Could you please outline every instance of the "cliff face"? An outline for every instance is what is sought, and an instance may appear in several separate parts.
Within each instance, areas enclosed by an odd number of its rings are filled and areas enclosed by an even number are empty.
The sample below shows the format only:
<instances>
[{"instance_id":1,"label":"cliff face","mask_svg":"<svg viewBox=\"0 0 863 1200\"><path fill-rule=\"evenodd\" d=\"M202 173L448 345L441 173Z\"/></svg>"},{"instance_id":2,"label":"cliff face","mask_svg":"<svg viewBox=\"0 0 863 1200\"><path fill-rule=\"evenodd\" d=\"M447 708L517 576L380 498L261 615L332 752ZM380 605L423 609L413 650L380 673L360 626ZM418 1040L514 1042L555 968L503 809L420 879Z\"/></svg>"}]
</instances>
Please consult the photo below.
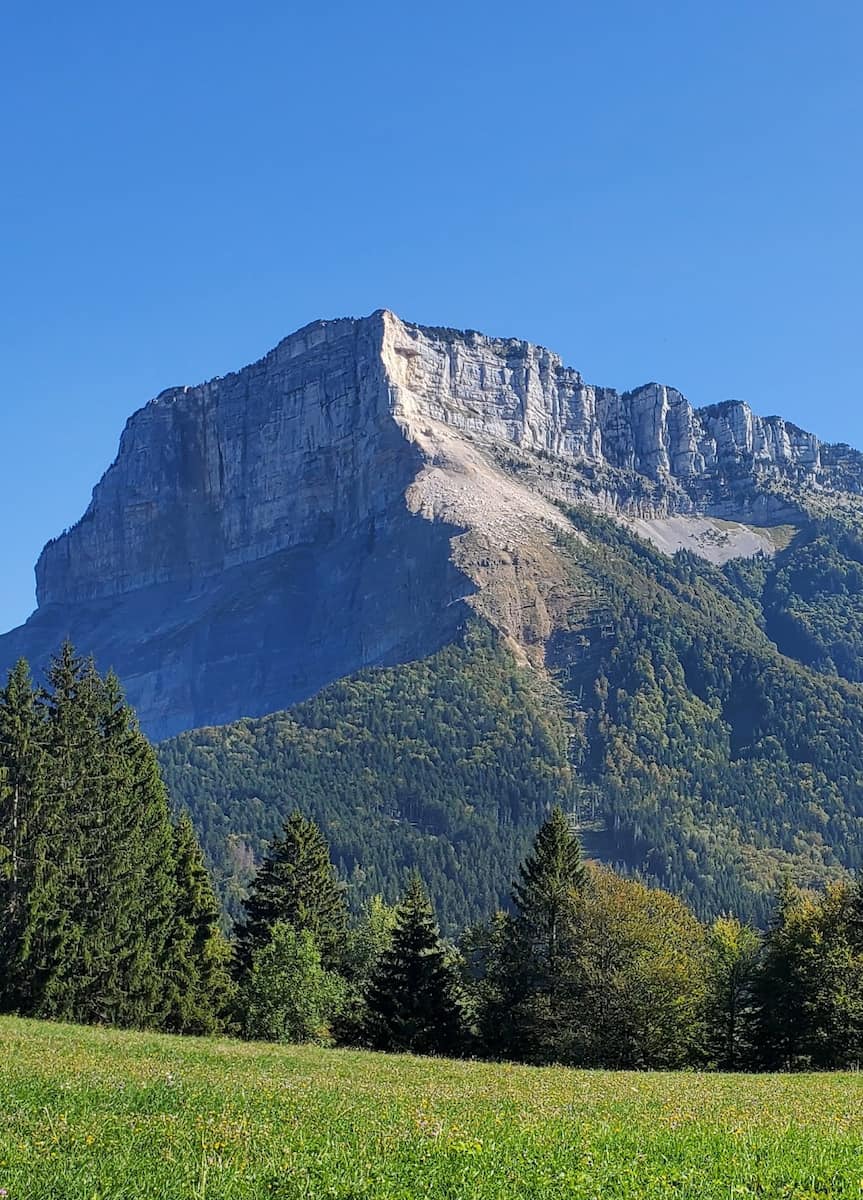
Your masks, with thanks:
<instances>
[{"instance_id":1,"label":"cliff face","mask_svg":"<svg viewBox=\"0 0 863 1200\"><path fill-rule=\"evenodd\" d=\"M404 491L416 466L389 414L387 386L380 351L383 317L379 314L365 321L320 322L286 339L265 358L239 372L198 386L168 389L130 419L122 435L118 458L97 486L85 517L71 530L45 548L36 569L39 604L69 603L175 581L188 583L296 546L328 541L385 516L394 497Z\"/></svg>"},{"instance_id":2,"label":"cliff face","mask_svg":"<svg viewBox=\"0 0 863 1200\"><path fill-rule=\"evenodd\" d=\"M452 637L469 604L483 612L535 658L557 619L547 593L562 577L548 534L566 521L553 500L582 500L643 524L665 547L671 527L649 522L717 517L768 522L801 512L802 496L831 489L858 492L863 482L863 458L845 447L829 447L779 418L759 418L737 401L696 411L679 392L654 383L625 394L589 385L550 351L519 341L410 325L383 311L366 318L315 323L289 337L258 363L207 384L166 390L128 420L117 455L79 523L45 547L36 568L39 607L27 625L0 638L0 666L23 652L38 665L64 635L119 671L148 731L155 735L279 709L365 664L391 662L431 651Z\"/></svg>"},{"instance_id":3,"label":"cliff face","mask_svg":"<svg viewBox=\"0 0 863 1200\"><path fill-rule=\"evenodd\" d=\"M394 353L387 361L388 374L396 386L396 412L409 418L421 413L451 427L535 453L552 456L575 467L640 476L664 485L666 506L685 509L708 496L711 487L748 478L756 485L769 478L804 486L859 488L863 480L863 456L824 455L818 438L777 417L758 418L745 403L733 401L697 410L677 390L653 383L626 393L590 385L549 350L523 342L408 325L389 317Z\"/></svg>"}]
</instances>

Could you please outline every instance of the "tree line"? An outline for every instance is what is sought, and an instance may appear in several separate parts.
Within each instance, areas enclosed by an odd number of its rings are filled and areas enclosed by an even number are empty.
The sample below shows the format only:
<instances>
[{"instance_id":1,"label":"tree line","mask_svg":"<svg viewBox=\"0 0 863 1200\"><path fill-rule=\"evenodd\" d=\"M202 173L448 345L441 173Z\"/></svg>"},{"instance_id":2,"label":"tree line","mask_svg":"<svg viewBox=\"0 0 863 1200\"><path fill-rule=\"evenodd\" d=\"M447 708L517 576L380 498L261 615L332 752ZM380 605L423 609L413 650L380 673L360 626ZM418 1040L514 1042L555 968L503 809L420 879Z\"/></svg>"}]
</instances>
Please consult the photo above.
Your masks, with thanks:
<instances>
[{"instance_id":1,"label":"tree line","mask_svg":"<svg viewBox=\"0 0 863 1200\"><path fill-rule=\"evenodd\" d=\"M455 944L441 940L431 903L417 874L412 876L397 906L389 907L378 897L352 922L324 838L314 823L295 812L271 847L246 900L246 920L238 927L238 986L245 1005L245 1032L249 1037L365 1046L382 1050L617 1068L759 1070L855 1068L863 1059L863 887L859 881L833 884L818 895L783 885L771 923L764 934L728 915L704 925L679 898L584 861L578 837L561 809L553 809L517 872L510 908L466 930Z\"/></svg>"},{"instance_id":2,"label":"tree line","mask_svg":"<svg viewBox=\"0 0 863 1200\"><path fill-rule=\"evenodd\" d=\"M383 1050L608 1067L758 1069L840 1068L863 1060L863 889L859 880L834 884L818 894L783 885L764 935L729 915L705 925L679 898L585 861L578 837L560 808L551 809L517 871L509 906L445 941L423 881L413 873L395 906L375 895L355 914L320 827L297 811L288 817L257 869L230 942L221 932L219 907L189 816L173 818L156 759L113 675L103 678L67 644L50 666L45 688L35 687L25 662L13 668L0 698L0 1009L22 1015L189 1033L228 1032L251 1038L360 1046Z\"/></svg>"},{"instance_id":3,"label":"tree line","mask_svg":"<svg viewBox=\"0 0 863 1200\"><path fill-rule=\"evenodd\" d=\"M68 643L50 665L45 688L35 687L26 661L15 665L0 696L0 1010L34 1017L161 1029L174 1032L209 1033L219 1028L231 995L230 948L220 930L220 910L189 816L173 819L154 751L140 730L115 676L101 677L91 661L80 658Z\"/></svg>"},{"instance_id":4,"label":"tree line","mask_svg":"<svg viewBox=\"0 0 863 1200\"><path fill-rule=\"evenodd\" d=\"M683 897L703 921L729 911L761 927L766 925L784 870L814 889L863 867L863 822L857 780L863 776L863 697L852 662L863 648L863 541L824 521L805 528L773 559L733 560L721 568L685 551L670 558L610 520L583 509L570 513L585 538L560 536L555 552L568 574L567 606L546 646L551 680L519 666L502 637L475 615L455 642L416 662L367 670L333 683L287 712L182 734L157 748L171 797L189 808L226 908L238 920L255 864L294 807L324 828L353 902L397 894L409 865L417 865L435 902L442 929L449 938L497 907L507 907L512 872L551 805L581 811L588 851L619 870Z\"/></svg>"}]
</instances>

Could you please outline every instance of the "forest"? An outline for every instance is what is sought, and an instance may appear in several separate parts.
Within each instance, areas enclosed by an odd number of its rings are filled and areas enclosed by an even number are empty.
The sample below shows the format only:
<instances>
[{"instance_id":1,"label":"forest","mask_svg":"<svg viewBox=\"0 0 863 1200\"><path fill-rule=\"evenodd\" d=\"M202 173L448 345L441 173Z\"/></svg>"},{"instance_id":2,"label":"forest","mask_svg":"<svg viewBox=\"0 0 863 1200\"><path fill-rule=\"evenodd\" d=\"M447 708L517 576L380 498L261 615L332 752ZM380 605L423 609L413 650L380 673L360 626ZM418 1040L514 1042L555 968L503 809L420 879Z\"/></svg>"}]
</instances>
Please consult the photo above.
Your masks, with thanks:
<instances>
[{"instance_id":1,"label":"forest","mask_svg":"<svg viewBox=\"0 0 863 1200\"><path fill-rule=\"evenodd\" d=\"M513 864L509 896L452 936L443 937L426 883L417 870L406 872L397 895L375 894L356 906L321 827L296 809L268 842L241 902L230 938L222 932L216 896L189 815L172 813L154 752L140 732L118 684L65 645L52 663L44 688L35 686L23 661L11 673L0 695L0 871L2 1012L25 1016L184 1033L229 1033L251 1039L365 1047L388 1051L619 1068L828 1069L858 1065L863 1051L863 885L850 874L819 891L799 889L784 876L763 932L728 912L704 922L679 897L586 860L573 814L552 803L542 804L525 852Z\"/></svg>"},{"instance_id":2,"label":"forest","mask_svg":"<svg viewBox=\"0 0 863 1200\"><path fill-rule=\"evenodd\" d=\"M734 560L722 569L684 551L670 558L609 520L583 509L569 511L583 537L561 537L558 550L568 565L568 606L547 646L548 673L523 668L499 633L474 616L457 642L421 661L365 671L331 685L288 712L180 735L156 748L172 800L190 811L224 904L233 919L265 847L294 808L316 821L325 832L355 908L378 893L393 896L411 863L421 869L448 936L507 901L513 868L551 804L573 814L587 853L625 875L680 895L703 920L731 911L763 927L785 874L802 887L822 888L860 867L863 841L863 699L851 664L861 661L855 628L863 629L863 597L859 590L863 546L854 530L825 519L800 529L775 559Z\"/></svg>"}]
</instances>

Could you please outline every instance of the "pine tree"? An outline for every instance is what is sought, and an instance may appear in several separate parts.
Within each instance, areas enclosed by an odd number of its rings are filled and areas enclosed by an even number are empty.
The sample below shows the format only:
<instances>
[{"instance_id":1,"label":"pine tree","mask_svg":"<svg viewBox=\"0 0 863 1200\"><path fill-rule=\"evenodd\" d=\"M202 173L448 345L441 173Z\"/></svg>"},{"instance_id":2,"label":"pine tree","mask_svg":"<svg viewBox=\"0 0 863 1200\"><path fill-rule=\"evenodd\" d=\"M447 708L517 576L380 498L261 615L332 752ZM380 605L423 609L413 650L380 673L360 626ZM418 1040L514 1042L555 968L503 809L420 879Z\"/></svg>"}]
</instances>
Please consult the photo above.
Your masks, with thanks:
<instances>
[{"instance_id":1,"label":"pine tree","mask_svg":"<svg viewBox=\"0 0 863 1200\"><path fill-rule=\"evenodd\" d=\"M34 865L26 900L26 919L16 975L19 1011L34 1016L129 1025L152 1025L158 1021L166 969L165 951L174 903L172 833L167 798L152 748L141 733L114 676L102 680L91 661L82 660L67 642L48 668L48 687L40 696L43 785L36 832L29 857Z\"/></svg>"},{"instance_id":2,"label":"pine tree","mask_svg":"<svg viewBox=\"0 0 863 1200\"><path fill-rule=\"evenodd\" d=\"M175 904L168 950L169 974L166 992L164 1025L169 1031L181 1033L209 1034L219 1031L233 999L234 987L230 972L231 949L220 928L220 910L195 832L187 812L183 812L174 825Z\"/></svg>"},{"instance_id":3,"label":"pine tree","mask_svg":"<svg viewBox=\"0 0 863 1200\"><path fill-rule=\"evenodd\" d=\"M116 677L109 675L105 682L102 735L107 784L102 851L104 911L101 924L106 945L113 944L118 964L113 979L114 1007L106 1010L112 1024L149 1025L159 1024L164 1008L164 996L172 965L171 940L178 897L174 857L174 835L169 802L154 750L139 728L135 714L125 702Z\"/></svg>"},{"instance_id":4,"label":"pine tree","mask_svg":"<svg viewBox=\"0 0 863 1200\"><path fill-rule=\"evenodd\" d=\"M513 889L514 916L506 928L504 940L498 951L498 997L509 1013L509 1021L499 1024L509 1043L505 1051L537 1061L566 1060L577 1032L578 1008L576 972L577 964L579 909L586 878L580 843L560 808L554 808L536 835L532 849L520 867Z\"/></svg>"},{"instance_id":5,"label":"pine tree","mask_svg":"<svg viewBox=\"0 0 863 1200\"><path fill-rule=\"evenodd\" d=\"M36 696L25 663L17 664L0 696L0 905L2 909L0 1005L27 1015L140 1027L164 1024L205 1031L216 1027L215 1006L224 1005L229 988L227 944L218 929L219 913L195 838L187 819L175 832L157 760L113 674L102 679L92 662L81 659L67 641L49 668L46 689Z\"/></svg>"},{"instance_id":6,"label":"pine tree","mask_svg":"<svg viewBox=\"0 0 863 1200\"><path fill-rule=\"evenodd\" d=\"M93 673L67 640L51 663L47 675L48 688L39 696L46 723L46 772L43 823L46 839L46 853L30 899L27 996L23 1011L29 1015L71 1020L81 1015L81 996L90 983L84 962L89 902L88 874L93 865L92 828L98 805L96 798L101 761Z\"/></svg>"},{"instance_id":7,"label":"pine tree","mask_svg":"<svg viewBox=\"0 0 863 1200\"><path fill-rule=\"evenodd\" d=\"M326 840L316 824L295 811L285 823L282 837L274 839L255 877L248 897L244 903L246 918L237 930L237 953L241 973L249 970L253 953L269 941L273 927L278 922L286 922L299 931L306 930L312 934L326 969L338 969L344 956L347 927L347 910L343 886L337 878Z\"/></svg>"},{"instance_id":8,"label":"pine tree","mask_svg":"<svg viewBox=\"0 0 863 1200\"><path fill-rule=\"evenodd\" d=\"M31 969L31 897L43 870L46 851L43 805L44 801L44 729L28 664L21 659L9 674L6 686L0 693L0 858L0 1006L6 1010L16 1010L26 1003L26 979Z\"/></svg>"},{"instance_id":9,"label":"pine tree","mask_svg":"<svg viewBox=\"0 0 863 1200\"><path fill-rule=\"evenodd\" d=\"M757 1064L770 1069L791 1069L796 1066L802 1046L808 1036L807 1019L803 1009L806 987L801 975L800 936L807 922L807 915L803 913L804 900L786 875L782 881L768 929L765 936L761 960L753 985L753 1044Z\"/></svg>"},{"instance_id":10,"label":"pine tree","mask_svg":"<svg viewBox=\"0 0 863 1200\"><path fill-rule=\"evenodd\" d=\"M457 999L457 980L440 939L433 909L418 875L414 874L397 908L396 923L391 944L381 957L372 977L366 997L368 1012L368 1038L378 1049L425 1054L456 1054L463 1046L462 1018Z\"/></svg>"},{"instance_id":11,"label":"pine tree","mask_svg":"<svg viewBox=\"0 0 863 1200\"><path fill-rule=\"evenodd\" d=\"M570 828L566 817L559 807L555 807L537 834L531 851L519 868L519 877L513 887L513 899L521 935L528 941L534 962L537 987L553 988L561 972L561 966L570 952L580 893L584 885L585 873L580 842Z\"/></svg>"}]
</instances>

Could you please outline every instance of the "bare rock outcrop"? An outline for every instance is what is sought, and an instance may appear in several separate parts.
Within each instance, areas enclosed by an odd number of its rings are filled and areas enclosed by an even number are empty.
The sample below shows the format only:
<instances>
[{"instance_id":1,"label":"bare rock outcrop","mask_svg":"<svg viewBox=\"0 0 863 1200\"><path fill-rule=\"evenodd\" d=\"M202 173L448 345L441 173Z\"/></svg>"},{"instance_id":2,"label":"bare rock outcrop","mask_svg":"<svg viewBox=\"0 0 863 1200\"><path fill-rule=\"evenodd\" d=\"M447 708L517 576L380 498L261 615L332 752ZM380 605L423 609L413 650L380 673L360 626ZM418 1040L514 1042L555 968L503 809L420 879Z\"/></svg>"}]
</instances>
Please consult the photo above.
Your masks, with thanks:
<instances>
[{"instance_id":1,"label":"bare rock outcrop","mask_svg":"<svg viewBox=\"0 0 863 1200\"><path fill-rule=\"evenodd\" d=\"M556 500L588 502L638 526L666 548L695 535L680 523L708 519L769 524L800 512L809 493L862 490L863 457L846 447L827 446L779 417L760 418L738 401L696 410L677 390L653 383L626 393L591 385L550 351L523 341L412 325L383 310L366 318L316 322L290 336L252 366L201 385L167 389L128 420L116 460L98 483L82 520L46 546L36 566L38 609L26 625L0 638L0 666L24 652L38 665L66 634L120 673L148 731L157 735L284 707L333 679L372 663L392 662L431 651L451 637L472 604L494 620L528 656L538 657L556 617L547 596L563 579L553 548L555 529L569 525Z\"/></svg>"}]
</instances>

